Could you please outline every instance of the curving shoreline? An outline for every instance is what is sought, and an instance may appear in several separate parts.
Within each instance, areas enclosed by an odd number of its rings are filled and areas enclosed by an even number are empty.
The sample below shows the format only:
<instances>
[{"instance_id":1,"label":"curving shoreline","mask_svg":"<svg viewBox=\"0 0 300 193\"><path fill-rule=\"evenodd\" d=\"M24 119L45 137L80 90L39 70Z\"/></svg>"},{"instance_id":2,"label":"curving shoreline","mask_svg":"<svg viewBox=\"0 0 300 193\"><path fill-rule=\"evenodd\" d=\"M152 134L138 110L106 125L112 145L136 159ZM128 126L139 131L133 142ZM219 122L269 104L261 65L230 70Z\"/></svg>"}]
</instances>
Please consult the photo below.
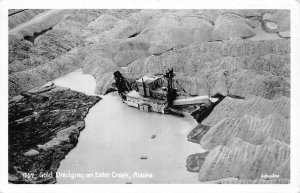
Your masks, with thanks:
<instances>
[{"instance_id":1,"label":"curving shoreline","mask_svg":"<svg viewBox=\"0 0 300 193\"><path fill-rule=\"evenodd\" d=\"M98 102L101 98L98 96L88 96L82 93L61 87L50 85L39 89L33 92L24 92L20 95L9 101L9 183L32 183L36 184L45 183L56 183L55 173L60 165L60 162L70 150L76 146L80 132L85 126L85 118L90 108Z\"/></svg>"},{"instance_id":2,"label":"curving shoreline","mask_svg":"<svg viewBox=\"0 0 300 193\"><path fill-rule=\"evenodd\" d=\"M208 153L188 152L187 169L198 173L199 181L207 183L217 181L221 183L289 183L289 167L290 140L289 113L278 114L278 105L286 105L284 111L289 111L290 83L290 10L49 10L36 16L37 10L28 10L31 14L24 18L21 13L11 16L9 23L14 25L10 31L9 39L18 39L9 43L9 99L14 98L9 103L9 182L14 183L55 183L55 172L68 152L77 145L79 134L88 122L84 118L94 104L100 100L71 90L52 86L33 91L23 92L42 85L55 78L79 68L95 77L95 94L103 94L114 90L112 74L115 70L126 71L129 79L134 80L145 74L159 74L172 67L178 74L175 87L189 95L213 95L219 93L225 96L234 95L245 97L245 101L226 97L226 102L204 112L196 111L191 114L198 123L197 128L184 127L191 130L187 140L198 144L192 144L206 149ZM269 180L262 179L260 174L273 175L269 171L281 174L281 179ZM256 109L252 112L240 111L241 118L229 111L244 109ZM250 157L255 161L246 163L241 159L236 159L236 153L241 157ZM67 82L77 86L85 82L80 78ZM262 152L267 152L276 158L265 157ZM56 84L76 90L68 85ZM256 152L259 156L252 156L250 152ZM237 170L231 168L245 164ZM235 179L224 180L228 175ZM173 159L186 160L181 156ZM172 132L165 135L170 139ZM226 161L233 159L235 164ZM180 140L186 140L184 135ZM91 87L90 83L84 87ZM275 104L273 109L268 108Z\"/></svg>"},{"instance_id":3,"label":"curving shoreline","mask_svg":"<svg viewBox=\"0 0 300 193\"><path fill-rule=\"evenodd\" d=\"M66 154L77 145L78 139L80 132L85 126L85 118L91 107L98 102L101 98L97 96L88 96L82 93L61 87L59 87L52 85L40 88L30 92L23 92L21 96L15 97L9 103L9 153L9 182L14 183L56 183L56 178L55 174ZM203 153L197 153L190 155L187 159L187 170L193 172L198 172L200 177L204 171L208 173L207 168L202 169L203 165L207 164L205 159L216 159L209 153L218 151L218 147L214 148L218 144L214 145L210 138L210 135L217 135L212 132L216 120L220 119L218 111L222 110L227 104L233 104L239 101L246 105L252 101L258 103L265 101L264 103L277 104L289 104L289 100L285 98L275 100L257 99L254 100L226 97L224 101L209 113L205 116L198 110L191 114L199 124L196 128L192 129L188 137L188 141L194 142L204 147L207 151ZM240 146L226 145L220 149L232 153L233 151L247 152L249 147L255 149L258 153L264 149L273 152L275 146L280 148L285 147L285 151L289 153L289 146L280 144L274 140L282 140L279 135L271 134L272 139L265 140L261 142L263 144L252 144L244 138L241 140L233 139L231 143L240 143ZM282 172L283 178L266 180L257 178L253 179L236 177L233 179L224 180L228 176L223 176L221 172L215 177L211 177L206 175L206 179L199 179L200 183L289 183L289 174ZM284 119L289 119L289 114L285 111L290 108L286 105L281 109L276 108L270 111L263 112L258 110L253 109L264 118L270 112L278 111ZM288 166L283 161L283 165L279 165L272 171L280 172ZM226 116L233 117L235 113L224 112ZM210 142L211 148L207 148L204 144ZM202 142L204 135L207 142ZM216 136L219 140L223 138L222 136ZM218 161L222 162L223 157L220 157ZM287 161L289 157L280 159ZM289 129L289 127L281 127L280 130L285 128ZM221 131L223 127L217 127ZM74 112L77 116L74 118Z\"/></svg>"}]
</instances>

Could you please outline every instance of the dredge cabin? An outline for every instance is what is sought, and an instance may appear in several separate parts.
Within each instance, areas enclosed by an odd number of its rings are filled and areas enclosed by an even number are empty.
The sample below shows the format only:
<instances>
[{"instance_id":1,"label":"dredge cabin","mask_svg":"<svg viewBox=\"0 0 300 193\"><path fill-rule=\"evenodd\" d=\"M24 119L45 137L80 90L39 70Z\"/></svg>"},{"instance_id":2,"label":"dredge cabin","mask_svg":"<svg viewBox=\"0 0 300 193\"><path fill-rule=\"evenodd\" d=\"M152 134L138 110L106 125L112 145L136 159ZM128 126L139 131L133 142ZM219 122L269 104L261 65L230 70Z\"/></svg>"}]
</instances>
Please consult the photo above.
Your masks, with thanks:
<instances>
[{"instance_id":1,"label":"dredge cabin","mask_svg":"<svg viewBox=\"0 0 300 193\"><path fill-rule=\"evenodd\" d=\"M162 86L164 82L163 78L158 76L148 75L147 75L137 80L136 81L136 82L138 86L138 92L136 91L130 91L130 92L126 94L126 103L130 106L138 108L143 111L152 111L157 112L164 113L164 110L167 106L167 93L166 89Z\"/></svg>"}]
</instances>

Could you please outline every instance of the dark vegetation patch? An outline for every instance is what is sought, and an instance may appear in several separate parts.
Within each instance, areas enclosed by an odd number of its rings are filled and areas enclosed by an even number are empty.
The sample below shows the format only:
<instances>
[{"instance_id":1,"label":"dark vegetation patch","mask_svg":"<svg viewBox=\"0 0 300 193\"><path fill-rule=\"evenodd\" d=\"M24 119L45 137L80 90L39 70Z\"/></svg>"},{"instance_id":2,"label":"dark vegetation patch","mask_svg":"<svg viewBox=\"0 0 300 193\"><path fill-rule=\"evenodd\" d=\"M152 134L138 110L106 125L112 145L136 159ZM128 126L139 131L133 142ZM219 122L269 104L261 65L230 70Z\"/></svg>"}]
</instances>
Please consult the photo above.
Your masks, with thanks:
<instances>
[{"instance_id":1,"label":"dark vegetation patch","mask_svg":"<svg viewBox=\"0 0 300 193\"><path fill-rule=\"evenodd\" d=\"M20 97L9 102L9 106L8 119L9 123L8 127L9 145L9 181L12 183L56 183L55 175L46 178L38 177L39 173L55 173L58 167L60 162L71 149L77 144L79 133L84 127L84 119L90 108L101 99L96 96L88 96L82 93L66 89L58 89L54 86L49 86L38 92L22 92L23 97ZM71 127L74 127L67 140L57 145L52 146L46 149L40 148L40 146L55 138L57 133ZM35 174L35 178L27 178L22 175L23 172ZM30 150L37 151L37 155L23 155Z\"/></svg>"}]
</instances>

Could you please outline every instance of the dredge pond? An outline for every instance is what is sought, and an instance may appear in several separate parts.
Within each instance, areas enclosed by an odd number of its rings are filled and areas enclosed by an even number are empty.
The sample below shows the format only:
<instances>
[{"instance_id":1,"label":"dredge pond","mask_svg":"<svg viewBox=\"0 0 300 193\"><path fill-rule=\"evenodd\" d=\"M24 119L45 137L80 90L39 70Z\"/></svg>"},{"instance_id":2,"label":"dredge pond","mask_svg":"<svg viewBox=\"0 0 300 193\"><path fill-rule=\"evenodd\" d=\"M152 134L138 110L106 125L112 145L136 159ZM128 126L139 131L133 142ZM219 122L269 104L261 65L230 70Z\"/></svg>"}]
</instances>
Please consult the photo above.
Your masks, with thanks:
<instances>
[{"instance_id":1,"label":"dredge pond","mask_svg":"<svg viewBox=\"0 0 300 193\"><path fill-rule=\"evenodd\" d=\"M61 163L57 173L57 183L63 184L68 183L92 183L96 184L111 183L198 183L197 177L197 173L188 172L186 168L186 159L190 154L199 153L204 151L199 144L195 144L187 141L187 134L198 124L190 115L183 118L151 112L151 113L139 111L138 109L128 106L119 99L117 93L111 93L101 97L104 98L91 108L85 119L85 129L81 132L77 146L69 152ZM83 74L80 69L52 81L57 85L71 88L71 89L89 94L93 94L96 84L94 78L90 75Z\"/></svg>"}]
</instances>

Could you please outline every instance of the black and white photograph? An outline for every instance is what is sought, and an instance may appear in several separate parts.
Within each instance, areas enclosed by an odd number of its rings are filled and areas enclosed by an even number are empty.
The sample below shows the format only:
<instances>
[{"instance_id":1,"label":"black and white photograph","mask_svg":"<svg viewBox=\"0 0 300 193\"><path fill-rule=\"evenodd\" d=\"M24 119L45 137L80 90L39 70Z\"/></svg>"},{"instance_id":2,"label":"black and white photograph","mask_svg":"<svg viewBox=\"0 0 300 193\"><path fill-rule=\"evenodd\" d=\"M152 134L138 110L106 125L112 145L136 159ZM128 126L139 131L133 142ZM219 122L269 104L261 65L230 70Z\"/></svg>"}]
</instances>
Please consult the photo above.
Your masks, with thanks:
<instances>
[{"instance_id":1,"label":"black and white photograph","mask_svg":"<svg viewBox=\"0 0 300 193\"><path fill-rule=\"evenodd\" d=\"M31 8L30 3L27 9L7 9L6 33L8 43L2 42L7 58L1 65L8 66L4 72L7 90L5 114L6 122L2 129L7 131L7 149L6 182L10 188L26 184L59 184L63 185L78 184L86 185L121 184L153 184L173 184L198 185L198 191L204 184L225 187L219 184L255 184L259 185L266 184L288 186L292 184L292 173L296 172L299 180L299 168L291 169L291 155L299 146L291 146L294 127L291 122L291 111L291 93L292 55L296 52L292 48L292 9L269 7L233 9L205 8L147 8L108 8L104 7L44 9Z\"/></svg>"}]
</instances>

